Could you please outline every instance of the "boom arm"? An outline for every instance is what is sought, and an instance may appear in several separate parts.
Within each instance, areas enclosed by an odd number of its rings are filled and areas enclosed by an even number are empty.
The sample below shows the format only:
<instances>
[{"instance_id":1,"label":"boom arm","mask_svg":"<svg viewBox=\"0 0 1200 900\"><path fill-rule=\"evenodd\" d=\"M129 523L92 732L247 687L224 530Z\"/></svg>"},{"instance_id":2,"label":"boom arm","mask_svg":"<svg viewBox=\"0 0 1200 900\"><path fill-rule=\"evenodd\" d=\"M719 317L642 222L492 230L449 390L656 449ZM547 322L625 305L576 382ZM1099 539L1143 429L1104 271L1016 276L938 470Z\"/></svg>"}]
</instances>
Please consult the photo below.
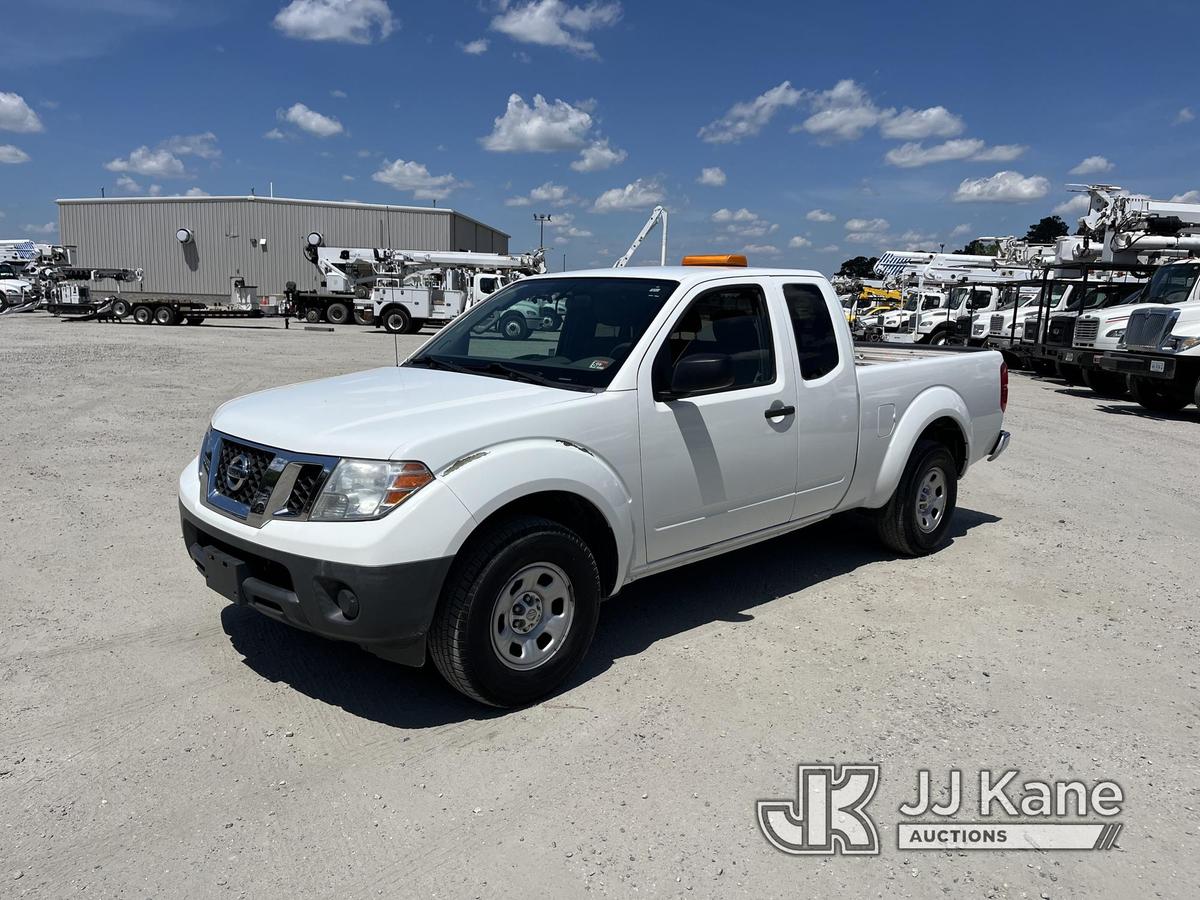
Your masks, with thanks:
<instances>
[{"instance_id":1,"label":"boom arm","mask_svg":"<svg viewBox=\"0 0 1200 900\"><path fill-rule=\"evenodd\" d=\"M660 205L655 207L647 221L624 255L617 260L613 267L618 268L626 267L630 259L643 242L655 225L661 220L662 239L661 244L660 264L666 266L668 214L666 208Z\"/></svg>"}]
</instances>

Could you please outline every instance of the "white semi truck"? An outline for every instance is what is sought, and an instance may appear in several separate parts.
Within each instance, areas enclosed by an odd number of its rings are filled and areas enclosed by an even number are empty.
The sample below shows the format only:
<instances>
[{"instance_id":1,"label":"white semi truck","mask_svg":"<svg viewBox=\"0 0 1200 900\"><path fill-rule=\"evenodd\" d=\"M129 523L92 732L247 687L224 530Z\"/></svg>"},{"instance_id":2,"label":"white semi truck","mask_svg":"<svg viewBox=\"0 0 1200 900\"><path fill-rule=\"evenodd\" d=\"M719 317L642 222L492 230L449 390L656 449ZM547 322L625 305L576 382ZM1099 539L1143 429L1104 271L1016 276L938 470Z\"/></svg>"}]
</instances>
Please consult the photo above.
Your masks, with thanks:
<instances>
[{"instance_id":1,"label":"white semi truck","mask_svg":"<svg viewBox=\"0 0 1200 900\"><path fill-rule=\"evenodd\" d=\"M523 278L494 293L427 341L401 365L264 391L228 402L215 412L196 458L178 476L184 546L210 589L232 602L299 629L358 644L381 657L412 666L431 660L451 685L474 699L502 707L528 704L560 687L585 656L597 626L601 602L635 580L766 540L852 509L865 509L885 544L904 557L929 554L948 541L959 479L975 464L1004 452L1007 372L999 353L890 347L857 348L830 284L817 272L748 267L732 256L727 264L606 269ZM564 313L560 330L508 341L487 327L508 309L555 295Z\"/></svg>"}]
</instances>

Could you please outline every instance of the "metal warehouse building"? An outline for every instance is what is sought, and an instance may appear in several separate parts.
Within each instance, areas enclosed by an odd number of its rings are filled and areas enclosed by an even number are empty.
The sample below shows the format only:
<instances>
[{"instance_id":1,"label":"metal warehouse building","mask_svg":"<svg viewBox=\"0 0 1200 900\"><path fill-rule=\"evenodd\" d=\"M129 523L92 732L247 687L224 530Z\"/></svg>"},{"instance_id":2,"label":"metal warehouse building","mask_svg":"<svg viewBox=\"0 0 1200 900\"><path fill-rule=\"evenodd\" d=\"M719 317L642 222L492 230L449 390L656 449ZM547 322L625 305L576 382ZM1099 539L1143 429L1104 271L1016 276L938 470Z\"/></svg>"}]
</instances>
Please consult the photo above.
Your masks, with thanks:
<instances>
[{"instance_id":1,"label":"metal warehouse building","mask_svg":"<svg viewBox=\"0 0 1200 900\"><path fill-rule=\"evenodd\" d=\"M163 296L195 297L210 303L228 297L234 277L257 287L259 295L281 295L288 280L303 288L315 286L320 276L302 254L306 235L317 230L329 246L368 247L508 253L509 235L450 209L249 196L241 197L178 197L58 199L61 243L74 247L74 264L80 267L143 268L143 284L121 285L121 293L142 292ZM179 240L180 228L190 232L190 240Z\"/></svg>"}]
</instances>

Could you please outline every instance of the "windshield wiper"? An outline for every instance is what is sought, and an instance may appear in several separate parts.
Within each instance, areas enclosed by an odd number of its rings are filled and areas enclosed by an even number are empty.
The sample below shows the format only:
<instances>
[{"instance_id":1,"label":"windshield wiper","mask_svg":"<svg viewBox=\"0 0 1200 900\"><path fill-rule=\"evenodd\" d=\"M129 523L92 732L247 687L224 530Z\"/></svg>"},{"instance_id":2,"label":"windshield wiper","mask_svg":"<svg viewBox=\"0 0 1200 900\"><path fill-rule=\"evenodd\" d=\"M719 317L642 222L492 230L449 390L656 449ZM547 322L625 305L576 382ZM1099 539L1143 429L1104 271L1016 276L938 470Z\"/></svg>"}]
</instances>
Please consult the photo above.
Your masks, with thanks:
<instances>
[{"instance_id":1,"label":"windshield wiper","mask_svg":"<svg viewBox=\"0 0 1200 900\"><path fill-rule=\"evenodd\" d=\"M478 370L452 362L444 358L431 355L421 355L410 360L409 365L416 364L467 374L478 374Z\"/></svg>"},{"instance_id":2,"label":"windshield wiper","mask_svg":"<svg viewBox=\"0 0 1200 900\"><path fill-rule=\"evenodd\" d=\"M409 364L415 364L467 374L500 377L550 387L572 389L588 389L572 383L557 381L495 361L488 361L482 366L466 366L449 360L444 357L431 355L422 355L409 361Z\"/></svg>"},{"instance_id":3,"label":"windshield wiper","mask_svg":"<svg viewBox=\"0 0 1200 900\"><path fill-rule=\"evenodd\" d=\"M511 379L550 387L579 389L579 386L569 382L561 382L519 369L499 362L490 361L484 371L489 371L498 374L502 374Z\"/></svg>"}]
</instances>

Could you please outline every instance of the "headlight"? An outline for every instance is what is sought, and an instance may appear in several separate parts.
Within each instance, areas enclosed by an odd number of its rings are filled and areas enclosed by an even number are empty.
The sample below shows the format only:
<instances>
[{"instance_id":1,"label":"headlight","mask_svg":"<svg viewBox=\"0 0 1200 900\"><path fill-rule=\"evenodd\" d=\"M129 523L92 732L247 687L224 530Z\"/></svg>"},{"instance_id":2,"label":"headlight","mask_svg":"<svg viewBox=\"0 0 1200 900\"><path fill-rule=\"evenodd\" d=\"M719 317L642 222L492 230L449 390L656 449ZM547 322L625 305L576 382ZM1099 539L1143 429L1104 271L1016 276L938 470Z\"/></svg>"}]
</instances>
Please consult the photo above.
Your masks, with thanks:
<instances>
[{"instance_id":1,"label":"headlight","mask_svg":"<svg viewBox=\"0 0 1200 900\"><path fill-rule=\"evenodd\" d=\"M310 515L311 521L355 521L381 518L433 480L433 475L423 463L411 461L399 462L343 459L337 465L321 491Z\"/></svg>"},{"instance_id":2,"label":"headlight","mask_svg":"<svg viewBox=\"0 0 1200 900\"><path fill-rule=\"evenodd\" d=\"M1167 351L1176 353L1185 351L1200 346L1200 335L1195 336L1170 336L1163 345L1162 349Z\"/></svg>"},{"instance_id":3,"label":"headlight","mask_svg":"<svg viewBox=\"0 0 1200 900\"><path fill-rule=\"evenodd\" d=\"M198 476L202 483L207 483L212 464L213 442L213 434L211 424L206 431L201 446L199 455Z\"/></svg>"},{"instance_id":4,"label":"headlight","mask_svg":"<svg viewBox=\"0 0 1200 900\"><path fill-rule=\"evenodd\" d=\"M1109 338L1120 338L1124 336L1126 329L1124 328L1109 330L1104 337Z\"/></svg>"}]
</instances>

